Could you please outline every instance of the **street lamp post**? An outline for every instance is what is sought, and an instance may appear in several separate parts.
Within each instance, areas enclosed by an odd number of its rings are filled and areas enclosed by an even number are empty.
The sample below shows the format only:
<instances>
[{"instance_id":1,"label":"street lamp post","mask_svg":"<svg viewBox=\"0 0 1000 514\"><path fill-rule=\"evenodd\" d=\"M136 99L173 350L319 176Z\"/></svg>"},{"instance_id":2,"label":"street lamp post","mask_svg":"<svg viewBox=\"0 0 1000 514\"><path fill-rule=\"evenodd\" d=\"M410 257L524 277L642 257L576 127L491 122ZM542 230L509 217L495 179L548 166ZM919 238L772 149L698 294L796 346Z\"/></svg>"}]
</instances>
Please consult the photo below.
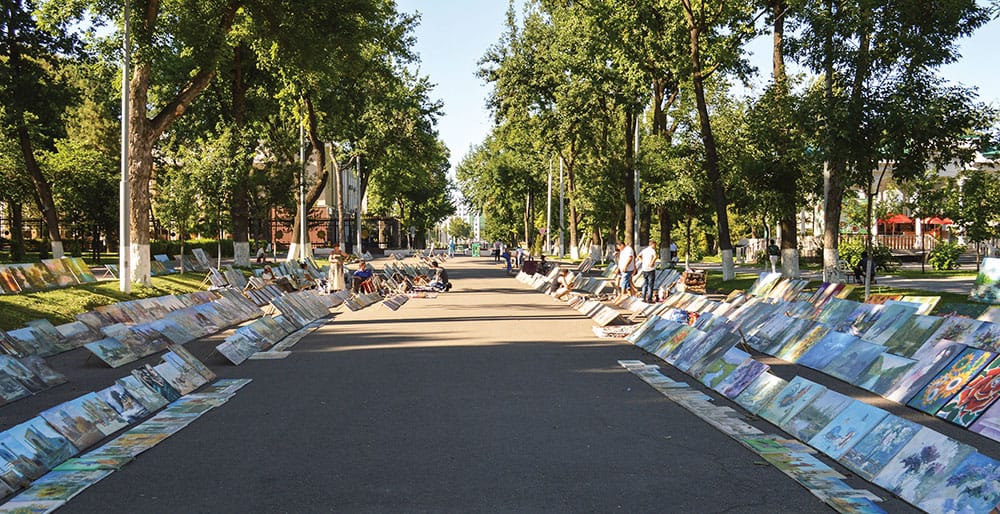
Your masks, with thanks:
<instances>
[{"instance_id":1,"label":"street lamp post","mask_svg":"<svg viewBox=\"0 0 1000 514\"><path fill-rule=\"evenodd\" d=\"M120 195L119 242L119 287L121 292L129 293L131 282L130 257L130 217L129 146L129 80L130 68L129 3L128 0L124 1L123 31L123 50L121 96L121 178L119 191Z\"/></svg>"}]
</instances>

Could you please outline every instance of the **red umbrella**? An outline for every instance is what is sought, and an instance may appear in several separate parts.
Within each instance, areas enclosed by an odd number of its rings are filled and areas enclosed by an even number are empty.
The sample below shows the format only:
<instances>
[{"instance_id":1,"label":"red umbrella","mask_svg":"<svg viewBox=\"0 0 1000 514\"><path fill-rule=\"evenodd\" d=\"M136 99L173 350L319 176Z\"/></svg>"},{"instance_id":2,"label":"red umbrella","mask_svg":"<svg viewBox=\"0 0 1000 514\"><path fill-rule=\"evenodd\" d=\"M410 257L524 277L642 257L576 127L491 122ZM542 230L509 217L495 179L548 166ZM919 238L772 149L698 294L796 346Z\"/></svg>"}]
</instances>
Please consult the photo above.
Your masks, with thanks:
<instances>
[{"instance_id":1,"label":"red umbrella","mask_svg":"<svg viewBox=\"0 0 1000 514\"><path fill-rule=\"evenodd\" d=\"M891 224L899 224L912 223L913 221L912 219L903 214L896 214L883 221L886 223Z\"/></svg>"},{"instance_id":2,"label":"red umbrella","mask_svg":"<svg viewBox=\"0 0 1000 514\"><path fill-rule=\"evenodd\" d=\"M941 225L943 220L940 218L936 216L928 218L924 219L924 224L933 225Z\"/></svg>"}]
</instances>

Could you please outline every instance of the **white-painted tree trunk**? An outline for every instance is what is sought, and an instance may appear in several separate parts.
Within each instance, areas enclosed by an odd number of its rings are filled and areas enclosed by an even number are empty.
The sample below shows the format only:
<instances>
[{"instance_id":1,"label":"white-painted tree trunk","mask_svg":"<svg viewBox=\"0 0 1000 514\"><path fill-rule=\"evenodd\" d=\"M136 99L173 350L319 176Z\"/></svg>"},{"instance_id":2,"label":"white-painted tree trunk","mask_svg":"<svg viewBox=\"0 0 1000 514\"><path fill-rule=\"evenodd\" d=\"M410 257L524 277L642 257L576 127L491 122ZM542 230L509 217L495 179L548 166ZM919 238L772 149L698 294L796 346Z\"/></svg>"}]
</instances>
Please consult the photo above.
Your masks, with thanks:
<instances>
[{"instance_id":1,"label":"white-painted tree trunk","mask_svg":"<svg viewBox=\"0 0 1000 514\"><path fill-rule=\"evenodd\" d=\"M722 259L723 281L727 281L735 279L735 266L733 254L733 249L728 249L726 250L722 250L721 255Z\"/></svg>"},{"instance_id":2,"label":"white-painted tree trunk","mask_svg":"<svg viewBox=\"0 0 1000 514\"><path fill-rule=\"evenodd\" d=\"M299 243L294 243L294 242L290 244L288 254L286 260L291 261L296 261L301 258L300 252L300 248ZM312 250L311 243L306 243L305 248L305 255L311 258L313 255Z\"/></svg>"},{"instance_id":3,"label":"white-painted tree trunk","mask_svg":"<svg viewBox=\"0 0 1000 514\"><path fill-rule=\"evenodd\" d=\"M234 266L247 268L251 266L250 255L250 242L234 242Z\"/></svg>"},{"instance_id":4,"label":"white-painted tree trunk","mask_svg":"<svg viewBox=\"0 0 1000 514\"><path fill-rule=\"evenodd\" d=\"M823 278L824 282L844 281L844 277L841 277L837 271L838 267L838 260L839 256L837 250L834 248L824 248L823 253L823 263L824 269Z\"/></svg>"},{"instance_id":5,"label":"white-painted tree trunk","mask_svg":"<svg viewBox=\"0 0 1000 514\"><path fill-rule=\"evenodd\" d=\"M579 249L577 246L571 246L570 249L570 253L571 259L575 260L580 258L580 254Z\"/></svg>"},{"instance_id":6,"label":"white-painted tree trunk","mask_svg":"<svg viewBox=\"0 0 1000 514\"><path fill-rule=\"evenodd\" d=\"M55 260L64 257L64 249L62 241L52 241L51 244L52 256Z\"/></svg>"},{"instance_id":7,"label":"white-painted tree trunk","mask_svg":"<svg viewBox=\"0 0 1000 514\"><path fill-rule=\"evenodd\" d=\"M797 249L782 249L781 264L782 275L785 277L794 278L800 278L799 259L799 253Z\"/></svg>"},{"instance_id":8,"label":"white-painted tree trunk","mask_svg":"<svg viewBox=\"0 0 1000 514\"><path fill-rule=\"evenodd\" d=\"M130 245L131 253L130 251L131 279L133 283L149 286L151 285L150 272L150 246L147 244L141 244L133 243Z\"/></svg>"}]
</instances>

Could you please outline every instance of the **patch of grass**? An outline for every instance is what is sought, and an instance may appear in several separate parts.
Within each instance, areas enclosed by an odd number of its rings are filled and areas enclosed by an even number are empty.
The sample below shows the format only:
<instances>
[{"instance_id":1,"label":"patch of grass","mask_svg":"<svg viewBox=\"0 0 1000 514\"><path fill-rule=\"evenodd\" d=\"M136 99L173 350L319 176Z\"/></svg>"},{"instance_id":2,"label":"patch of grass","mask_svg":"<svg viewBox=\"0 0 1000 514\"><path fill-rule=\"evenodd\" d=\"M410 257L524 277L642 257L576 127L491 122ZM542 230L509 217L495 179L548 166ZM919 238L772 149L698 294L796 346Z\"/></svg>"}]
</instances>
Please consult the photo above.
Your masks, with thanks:
<instances>
[{"instance_id":1,"label":"patch of grass","mask_svg":"<svg viewBox=\"0 0 1000 514\"><path fill-rule=\"evenodd\" d=\"M969 269L963 270L947 270L937 271L933 270L928 266L924 273L919 270L909 269L901 269L887 274L898 277L912 279L923 279L946 278L956 277L973 278L977 277L977 272Z\"/></svg>"},{"instance_id":2,"label":"patch of grass","mask_svg":"<svg viewBox=\"0 0 1000 514\"><path fill-rule=\"evenodd\" d=\"M735 290L748 290L759 277L759 273L736 273L736 279L729 281L722 281L723 276L721 271L708 270L706 278L706 292L714 294L721 294L726 295Z\"/></svg>"},{"instance_id":3,"label":"patch of grass","mask_svg":"<svg viewBox=\"0 0 1000 514\"><path fill-rule=\"evenodd\" d=\"M39 319L47 319L56 325L73 321L76 315L102 306L124 301L173 294L182 294L206 289L202 284L204 273L187 273L152 278L152 287L133 285L131 294L125 294L119 291L117 281L94 283L41 292L0 296L0 329L9 330L24 327L28 321Z\"/></svg>"}]
</instances>

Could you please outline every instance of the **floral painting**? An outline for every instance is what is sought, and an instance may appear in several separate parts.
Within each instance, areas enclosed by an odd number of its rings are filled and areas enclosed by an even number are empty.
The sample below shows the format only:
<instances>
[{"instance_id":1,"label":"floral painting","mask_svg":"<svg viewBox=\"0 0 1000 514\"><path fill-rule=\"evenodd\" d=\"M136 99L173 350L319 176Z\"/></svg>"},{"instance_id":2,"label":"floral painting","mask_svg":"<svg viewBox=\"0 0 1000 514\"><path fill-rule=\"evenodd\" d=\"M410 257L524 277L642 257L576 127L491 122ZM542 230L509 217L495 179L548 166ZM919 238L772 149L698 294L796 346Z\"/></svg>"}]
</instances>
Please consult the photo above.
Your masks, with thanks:
<instances>
[{"instance_id":1,"label":"floral painting","mask_svg":"<svg viewBox=\"0 0 1000 514\"><path fill-rule=\"evenodd\" d=\"M938 411L937 416L964 427L968 427L993 404L1000 395L1000 357L988 365L963 389Z\"/></svg>"},{"instance_id":2,"label":"floral painting","mask_svg":"<svg viewBox=\"0 0 1000 514\"><path fill-rule=\"evenodd\" d=\"M933 415L954 396L985 366L995 357L994 353L972 348L967 348L947 366L906 404L923 412Z\"/></svg>"}]
</instances>

